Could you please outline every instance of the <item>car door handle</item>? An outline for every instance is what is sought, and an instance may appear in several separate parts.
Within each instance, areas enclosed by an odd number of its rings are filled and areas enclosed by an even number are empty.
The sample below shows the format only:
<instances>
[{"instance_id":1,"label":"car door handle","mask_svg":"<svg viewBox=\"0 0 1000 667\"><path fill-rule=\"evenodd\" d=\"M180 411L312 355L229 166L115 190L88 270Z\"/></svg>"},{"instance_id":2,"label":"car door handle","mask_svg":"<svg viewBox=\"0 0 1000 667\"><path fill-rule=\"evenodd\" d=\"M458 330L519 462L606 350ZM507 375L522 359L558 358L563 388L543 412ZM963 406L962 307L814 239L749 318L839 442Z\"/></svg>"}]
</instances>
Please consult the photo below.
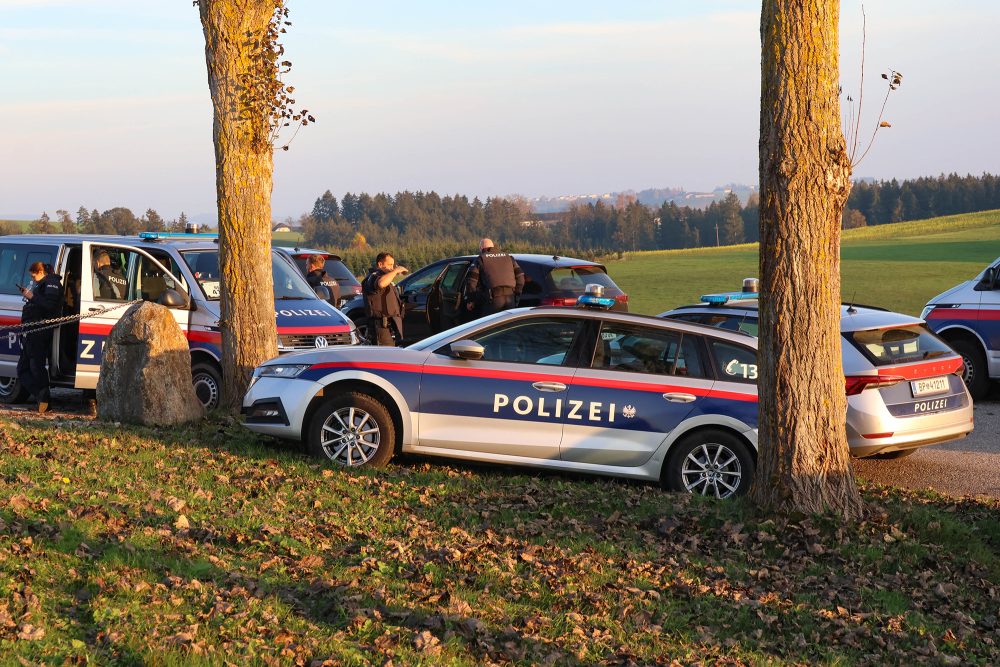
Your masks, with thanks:
<instances>
[{"instance_id":1,"label":"car door handle","mask_svg":"<svg viewBox=\"0 0 1000 667\"><path fill-rule=\"evenodd\" d=\"M696 396L688 393L676 392L666 393L662 395L664 399L670 402L683 403L689 403L696 400Z\"/></svg>"},{"instance_id":2,"label":"car door handle","mask_svg":"<svg viewBox=\"0 0 1000 667\"><path fill-rule=\"evenodd\" d=\"M89 309L88 307L88 312L95 312L101 310L101 308L97 307L90 307Z\"/></svg>"},{"instance_id":3,"label":"car door handle","mask_svg":"<svg viewBox=\"0 0 1000 667\"><path fill-rule=\"evenodd\" d=\"M566 390L566 385L558 382L535 382L532 386L539 391L552 392L560 392Z\"/></svg>"}]
</instances>

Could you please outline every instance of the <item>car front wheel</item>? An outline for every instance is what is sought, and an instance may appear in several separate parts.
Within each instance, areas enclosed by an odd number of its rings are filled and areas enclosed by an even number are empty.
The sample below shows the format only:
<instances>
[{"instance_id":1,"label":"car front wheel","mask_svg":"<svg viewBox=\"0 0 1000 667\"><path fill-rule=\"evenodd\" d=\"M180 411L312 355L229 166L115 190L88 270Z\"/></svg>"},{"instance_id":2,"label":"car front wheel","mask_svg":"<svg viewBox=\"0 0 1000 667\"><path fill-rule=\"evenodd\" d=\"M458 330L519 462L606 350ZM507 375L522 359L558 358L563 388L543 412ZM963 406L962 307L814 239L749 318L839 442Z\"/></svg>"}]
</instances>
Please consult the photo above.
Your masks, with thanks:
<instances>
[{"instance_id":1,"label":"car front wheel","mask_svg":"<svg viewBox=\"0 0 1000 667\"><path fill-rule=\"evenodd\" d=\"M371 466L381 467L387 464L393 456L395 444L395 428L388 410L379 400L365 394L350 392L333 398L321 405L311 419L307 435L307 447L313 455L347 467Z\"/></svg>"},{"instance_id":2,"label":"car front wheel","mask_svg":"<svg viewBox=\"0 0 1000 667\"><path fill-rule=\"evenodd\" d=\"M964 365L963 378L972 398L977 401L986 397L990 388L990 380L987 369L985 355L978 345L966 340L961 339L948 342L952 348L962 357Z\"/></svg>"},{"instance_id":3,"label":"car front wheel","mask_svg":"<svg viewBox=\"0 0 1000 667\"><path fill-rule=\"evenodd\" d=\"M743 495L748 491L752 483L755 466L754 460L747 445L739 436L723 430L707 429L687 435L675 445L665 468L662 481L669 490L721 498Z\"/></svg>"},{"instance_id":4,"label":"car front wheel","mask_svg":"<svg viewBox=\"0 0 1000 667\"><path fill-rule=\"evenodd\" d=\"M221 395L221 375L215 366L209 363L202 362L193 364L192 369L192 380L197 398L208 412L218 407Z\"/></svg>"},{"instance_id":5,"label":"car front wheel","mask_svg":"<svg viewBox=\"0 0 1000 667\"><path fill-rule=\"evenodd\" d=\"M0 377L0 403L11 404L21 403L28 399L28 394L17 377Z\"/></svg>"}]
</instances>

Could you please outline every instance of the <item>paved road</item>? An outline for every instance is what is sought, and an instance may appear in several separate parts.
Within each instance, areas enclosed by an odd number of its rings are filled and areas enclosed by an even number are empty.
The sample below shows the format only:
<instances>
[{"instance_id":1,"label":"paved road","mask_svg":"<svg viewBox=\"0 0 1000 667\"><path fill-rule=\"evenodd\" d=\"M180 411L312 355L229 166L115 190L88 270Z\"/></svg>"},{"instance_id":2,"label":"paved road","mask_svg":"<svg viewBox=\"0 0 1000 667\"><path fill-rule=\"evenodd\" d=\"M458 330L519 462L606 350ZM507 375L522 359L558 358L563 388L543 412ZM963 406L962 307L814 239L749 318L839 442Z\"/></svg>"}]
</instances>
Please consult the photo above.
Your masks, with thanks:
<instances>
[{"instance_id":1,"label":"paved road","mask_svg":"<svg viewBox=\"0 0 1000 667\"><path fill-rule=\"evenodd\" d=\"M933 489L940 493L953 496L978 495L1000 498L1000 385L987 400L975 404L975 429L968 438L922 449L908 458L897 460L860 459L853 462L858 477L881 484L913 489ZM46 416L51 419L62 417L89 418L80 392L56 389L53 393L53 411ZM26 406L0 407L0 418L23 418L26 413L37 416Z\"/></svg>"}]
</instances>

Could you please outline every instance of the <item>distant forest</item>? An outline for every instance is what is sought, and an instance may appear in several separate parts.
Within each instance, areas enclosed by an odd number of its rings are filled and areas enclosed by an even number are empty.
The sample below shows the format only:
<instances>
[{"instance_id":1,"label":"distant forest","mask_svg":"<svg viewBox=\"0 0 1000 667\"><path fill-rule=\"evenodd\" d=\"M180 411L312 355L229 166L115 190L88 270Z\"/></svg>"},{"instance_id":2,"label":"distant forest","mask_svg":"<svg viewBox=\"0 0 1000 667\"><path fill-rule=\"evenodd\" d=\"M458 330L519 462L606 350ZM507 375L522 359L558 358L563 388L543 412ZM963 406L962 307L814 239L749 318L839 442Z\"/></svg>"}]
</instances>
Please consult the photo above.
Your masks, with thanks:
<instances>
[{"instance_id":1,"label":"distant forest","mask_svg":"<svg viewBox=\"0 0 1000 667\"><path fill-rule=\"evenodd\" d=\"M442 196L434 192L400 192L393 195L345 194L339 201L329 190L316 199L312 211L289 223L301 229L304 245L339 251L355 272L361 272L379 251L388 250L412 268L445 256L475 251L480 238L487 236L509 251L570 254L587 258L633 251L727 245L758 241L759 208L756 194L744 206L733 192L705 208L691 208L670 202L653 208L622 194L616 201L579 204L562 213L537 214L523 197L468 198L462 195ZM1000 208L1000 176L985 174L979 176L950 174L904 181L855 182L842 219L845 229ZM46 214L28 225L31 233L66 233L133 234L143 230L185 231L186 215L167 222L152 209L137 217L128 208L118 207L102 212L80 207L75 216L61 209L53 220ZM0 234L20 233L20 226L0 222Z\"/></svg>"},{"instance_id":2,"label":"distant forest","mask_svg":"<svg viewBox=\"0 0 1000 667\"><path fill-rule=\"evenodd\" d=\"M759 201L753 194L745 206L734 193L702 209L678 206L673 201L654 208L623 195L612 204L600 202L577 205L562 213L535 214L526 200L518 197L473 199L460 195L442 197L435 192L401 192L394 195L345 194L339 202L329 190L317 199L311 212L298 220L306 245L339 250L348 257L367 256L358 265L366 265L367 257L382 249L400 253L412 264L473 250L481 237L488 236L510 251L568 254L589 257L644 250L690 248L759 241ZM852 228L1000 208L1000 176L986 174L979 176L950 174L904 181L856 181L844 212L843 227Z\"/></svg>"}]
</instances>

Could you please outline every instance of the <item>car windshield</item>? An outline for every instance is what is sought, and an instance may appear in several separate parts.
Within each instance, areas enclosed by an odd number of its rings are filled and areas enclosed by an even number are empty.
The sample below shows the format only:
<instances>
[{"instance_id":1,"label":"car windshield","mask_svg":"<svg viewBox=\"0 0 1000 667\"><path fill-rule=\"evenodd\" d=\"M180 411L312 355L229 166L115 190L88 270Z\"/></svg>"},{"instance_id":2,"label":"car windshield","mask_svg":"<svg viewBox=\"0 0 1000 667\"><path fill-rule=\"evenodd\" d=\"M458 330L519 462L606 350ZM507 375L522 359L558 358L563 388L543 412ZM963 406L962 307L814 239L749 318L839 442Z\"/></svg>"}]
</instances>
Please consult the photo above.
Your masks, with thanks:
<instances>
[{"instance_id":1,"label":"car windshield","mask_svg":"<svg viewBox=\"0 0 1000 667\"><path fill-rule=\"evenodd\" d=\"M442 341L452 337L456 334L466 330L478 329L483 325L495 319L499 318L513 311L502 311L484 317L468 323L462 324L434 335L430 337L408 346L409 349L420 350L432 349Z\"/></svg>"},{"instance_id":2,"label":"car windshield","mask_svg":"<svg viewBox=\"0 0 1000 667\"><path fill-rule=\"evenodd\" d=\"M214 250L183 251L182 256L208 300L219 300L221 292L221 277L219 263L219 251ZM318 298L305 280L292 265L272 253L271 261L275 300L310 300Z\"/></svg>"},{"instance_id":3,"label":"car windshield","mask_svg":"<svg viewBox=\"0 0 1000 667\"><path fill-rule=\"evenodd\" d=\"M842 333L858 350L876 366L884 366L921 361L955 354L946 344L922 325L911 325L900 327L846 332Z\"/></svg>"},{"instance_id":4,"label":"car windshield","mask_svg":"<svg viewBox=\"0 0 1000 667\"><path fill-rule=\"evenodd\" d=\"M327 259L323 267L323 269L328 275L339 283L353 284L358 281L342 261L333 259ZM307 256L297 256L294 261L299 268L303 273L308 273Z\"/></svg>"}]
</instances>

